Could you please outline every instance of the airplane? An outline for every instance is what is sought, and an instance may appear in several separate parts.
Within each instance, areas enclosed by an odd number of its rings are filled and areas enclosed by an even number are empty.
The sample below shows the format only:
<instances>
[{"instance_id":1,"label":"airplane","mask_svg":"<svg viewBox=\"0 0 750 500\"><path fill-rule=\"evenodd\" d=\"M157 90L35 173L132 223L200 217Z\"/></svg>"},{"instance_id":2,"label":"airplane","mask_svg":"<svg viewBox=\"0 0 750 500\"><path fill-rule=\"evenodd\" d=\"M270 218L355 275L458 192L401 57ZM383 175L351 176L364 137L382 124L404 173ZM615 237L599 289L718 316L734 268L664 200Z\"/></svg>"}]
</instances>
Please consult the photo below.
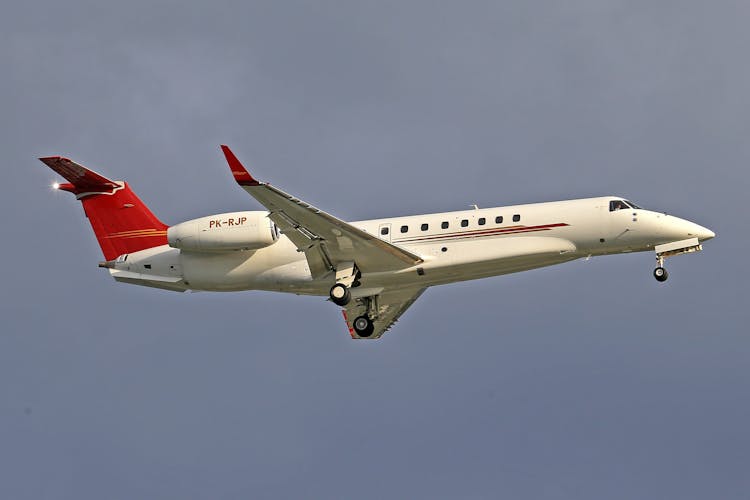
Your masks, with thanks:
<instances>
[{"instance_id":1,"label":"airplane","mask_svg":"<svg viewBox=\"0 0 750 500\"><path fill-rule=\"evenodd\" d=\"M667 280L665 258L702 250L702 243L716 236L714 232L688 220L642 208L624 198L612 196L468 210L346 222L252 176L226 144L220 146L236 183L266 209L216 214L168 226L161 222L123 181L113 181L62 156L41 157L41 161L68 181L52 186L74 194L82 204L106 260L99 263L117 281L179 292L260 290L322 296L341 307L350 336L355 339L379 339L428 287L530 270L594 256L635 252L654 251L657 263L653 276L660 282Z\"/></svg>"}]
</instances>

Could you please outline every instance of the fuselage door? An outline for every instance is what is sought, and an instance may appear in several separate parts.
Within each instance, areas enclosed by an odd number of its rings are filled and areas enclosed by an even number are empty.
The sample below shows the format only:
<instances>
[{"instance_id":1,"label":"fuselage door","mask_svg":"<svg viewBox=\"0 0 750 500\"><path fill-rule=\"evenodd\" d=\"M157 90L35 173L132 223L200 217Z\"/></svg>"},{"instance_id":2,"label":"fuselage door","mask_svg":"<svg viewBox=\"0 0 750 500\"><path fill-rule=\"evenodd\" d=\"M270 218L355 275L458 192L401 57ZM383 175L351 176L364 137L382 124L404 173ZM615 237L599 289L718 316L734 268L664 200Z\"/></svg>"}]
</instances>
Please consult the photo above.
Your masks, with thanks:
<instances>
[{"instance_id":1,"label":"fuselage door","mask_svg":"<svg viewBox=\"0 0 750 500\"><path fill-rule=\"evenodd\" d=\"M379 237L384 240L390 242L391 240L391 224L389 223L379 224L378 235Z\"/></svg>"}]
</instances>

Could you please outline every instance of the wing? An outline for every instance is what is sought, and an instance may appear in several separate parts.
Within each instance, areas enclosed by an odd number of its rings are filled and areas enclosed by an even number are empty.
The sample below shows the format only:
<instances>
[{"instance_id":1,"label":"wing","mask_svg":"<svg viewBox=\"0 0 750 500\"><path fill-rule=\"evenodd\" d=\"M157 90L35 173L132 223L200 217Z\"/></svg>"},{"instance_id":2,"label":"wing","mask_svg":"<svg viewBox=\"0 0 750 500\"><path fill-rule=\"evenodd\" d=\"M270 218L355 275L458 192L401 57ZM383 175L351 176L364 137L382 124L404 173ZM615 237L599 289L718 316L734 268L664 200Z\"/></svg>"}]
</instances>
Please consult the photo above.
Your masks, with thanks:
<instances>
[{"instance_id":1,"label":"wing","mask_svg":"<svg viewBox=\"0 0 750 500\"><path fill-rule=\"evenodd\" d=\"M269 210L269 217L279 228L307 258L313 278L318 278L335 269L339 263L354 262L359 270L365 273L400 270L423 262L420 257L351 225L299 199L265 183L260 182L253 178L227 146L221 145L222 149L235 179L247 192Z\"/></svg>"},{"instance_id":2,"label":"wing","mask_svg":"<svg viewBox=\"0 0 750 500\"><path fill-rule=\"evenodd\" d=\"M353 321L359 316L364 315L367 311L367 300L375 301L372 307L377 311L377 316L373 321L374 328L373 333L366 339L379 339L422 294L427 288L406 288L401 289L385 290L375 297L369 297L362 299L353 299L342 311L343 315L352 338L357 339L366 338L358 336L353 327Z\"/></svg>"}]
</instances>

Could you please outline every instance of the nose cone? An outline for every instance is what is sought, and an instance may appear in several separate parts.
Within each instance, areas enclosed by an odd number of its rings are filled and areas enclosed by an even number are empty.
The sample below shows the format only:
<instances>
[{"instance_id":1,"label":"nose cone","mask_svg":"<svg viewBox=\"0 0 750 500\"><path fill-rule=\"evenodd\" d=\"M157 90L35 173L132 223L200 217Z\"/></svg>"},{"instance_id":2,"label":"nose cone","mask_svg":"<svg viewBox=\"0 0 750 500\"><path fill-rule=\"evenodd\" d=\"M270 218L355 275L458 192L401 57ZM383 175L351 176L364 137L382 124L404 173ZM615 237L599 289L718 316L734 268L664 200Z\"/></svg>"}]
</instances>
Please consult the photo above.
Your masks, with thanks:
<instances>
[{"instance_id":1,"label":"nose cone","mask_svg":"<svg viewBox=\"0 0 750 500\"><path fill-rule=\"evenodd\" d=\"M696 238L700 241L708 240L715 237L715 233L707 228L687 220L671 216L666 216L668 217L662 221L664 233L671 238L677 239Z\"/></svg>"},{"instance_id":2,"label":"nose cone","mask_svg":"<svg viewBox=\"0 0 750 500\"><path fill-rule=\"evenodd\" d=\"M700 225L694 224L695 237L699 238L699 241L703 241L711 239L715 237L715 233L709 229Z\"/></svg>"},{"instance_id":3,"label":"nose cone","mask_svg":"<svg viewBox=\"0 0 750 500\"><path fill-rule=\"evenodd\" d=\"M715 233L707 228L689 221L685 221L680 225L682 230L686 233L687 237L693 237L698 238L699 241L704 241L715 237Z\"/></svg>"}]
</instances>

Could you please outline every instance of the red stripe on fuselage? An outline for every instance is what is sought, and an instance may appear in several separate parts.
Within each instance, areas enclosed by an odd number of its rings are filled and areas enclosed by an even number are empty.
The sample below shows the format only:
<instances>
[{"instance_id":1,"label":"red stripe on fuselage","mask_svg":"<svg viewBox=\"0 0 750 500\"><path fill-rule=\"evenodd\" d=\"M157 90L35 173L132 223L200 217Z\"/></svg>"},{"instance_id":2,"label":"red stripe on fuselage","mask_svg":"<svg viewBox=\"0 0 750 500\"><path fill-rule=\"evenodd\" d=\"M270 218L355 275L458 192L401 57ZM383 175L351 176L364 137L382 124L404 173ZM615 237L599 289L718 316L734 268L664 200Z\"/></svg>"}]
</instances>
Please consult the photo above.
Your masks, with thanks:
<instances>
[{"instance_id":1,"label":"red stripe on fuselage","mask_svg":"<svg viewBox=\"0 0 750 500\"><path fill-rule=\"evenodd\" d=\"M488 229L433 235L422 237L417 237L402 239L394 239L394 243L410 243L458 239L463 239L487 236L491 236L543 231L558 227L564 227L569 225L565 223L550 224L535 226L517 226Z\"/></svg>"}]
</instances>

